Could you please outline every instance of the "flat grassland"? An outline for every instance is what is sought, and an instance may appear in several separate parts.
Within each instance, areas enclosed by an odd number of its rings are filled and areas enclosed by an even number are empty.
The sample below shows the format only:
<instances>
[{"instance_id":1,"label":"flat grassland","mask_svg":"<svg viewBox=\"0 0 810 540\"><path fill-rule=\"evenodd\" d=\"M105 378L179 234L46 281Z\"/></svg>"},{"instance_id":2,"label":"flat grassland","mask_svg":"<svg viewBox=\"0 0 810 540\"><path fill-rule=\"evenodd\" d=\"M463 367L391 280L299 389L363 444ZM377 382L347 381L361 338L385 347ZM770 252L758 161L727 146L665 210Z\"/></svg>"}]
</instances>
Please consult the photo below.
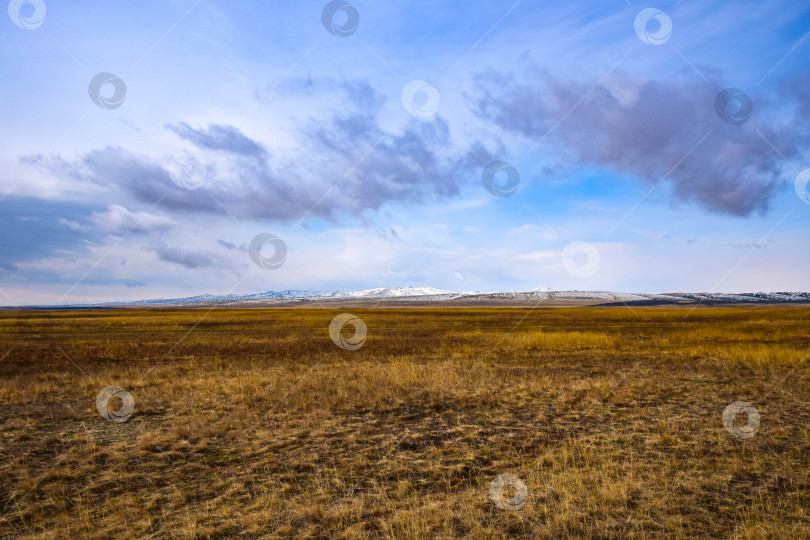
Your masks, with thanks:
<instances>
[{"instance_id":1,"label":"flat grassland","mask_svg":"<svg viewBox=\"0 0 810 540\"><path fill-rule=\"evenodd\" d=\"M33 311L0 313L0 537L357 538L633 538L810 538L810 307L688 309L679 308L351 309L368 327L368 338L359 350L342 350L328 336L329 323L340 309ZM135 412L125 424L107 421L96 410L96 394L110 384L125 388L135 399ZM720 421L725 407L736 400L750 402L762 415L758 430L748 439L735 437ZM502 473L516 476L527 486L526 500L512 510L497 507L489 498L490 485ZM512 485L503 496L516 501Z\"/></svg>"}]
</instances>

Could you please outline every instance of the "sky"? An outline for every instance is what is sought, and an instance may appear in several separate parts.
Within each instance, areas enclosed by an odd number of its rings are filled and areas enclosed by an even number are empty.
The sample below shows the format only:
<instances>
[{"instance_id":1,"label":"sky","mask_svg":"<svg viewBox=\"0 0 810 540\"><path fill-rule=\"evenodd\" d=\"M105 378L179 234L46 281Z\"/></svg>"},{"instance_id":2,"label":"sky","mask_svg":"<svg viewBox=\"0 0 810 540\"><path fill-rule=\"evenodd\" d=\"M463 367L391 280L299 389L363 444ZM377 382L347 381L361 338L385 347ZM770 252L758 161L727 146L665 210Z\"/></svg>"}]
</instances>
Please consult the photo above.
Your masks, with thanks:
<instances>
[{"instance_id":1,"label":"sky","mask_svg":"<svg viewBox=\"0 0 810 540\"><path fill-rule=\"evenodd\" d=\"M570 1L263 1L169 0L132 2L12 0L0 25L0 305L82 303L287 290L351 290L381 287L434 287L458 291L607 290L633 293L810 291L810 195L810 5L792 1Z\"/></svg>"}]
</instances>

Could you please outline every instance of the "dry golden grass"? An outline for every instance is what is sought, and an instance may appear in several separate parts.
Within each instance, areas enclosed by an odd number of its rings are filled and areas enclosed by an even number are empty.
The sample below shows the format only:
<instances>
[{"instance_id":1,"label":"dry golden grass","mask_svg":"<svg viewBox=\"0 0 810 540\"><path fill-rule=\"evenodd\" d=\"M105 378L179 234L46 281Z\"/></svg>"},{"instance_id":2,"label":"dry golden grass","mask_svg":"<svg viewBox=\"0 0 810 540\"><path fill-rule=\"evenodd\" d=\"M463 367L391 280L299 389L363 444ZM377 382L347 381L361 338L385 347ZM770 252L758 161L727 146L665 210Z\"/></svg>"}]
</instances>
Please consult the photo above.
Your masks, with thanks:
<instances>
[{"instance_id":1,"label":"dry golden grass","mask_svg":"<svg viewBox=\"0 0 810 540\"><path fill-rule=\"evenodd\" d=\"M0 537L355 538L624 538L806 538L810 536L810 361L810 308L702 308L688 315L685 309L352 309L369 327L368 339L358 351L341 350L328 338L328 324L339 311L322 309L0 312L0 421ZM109 384L124 387L135 397L135 414L123 425L104 420L95 409L95 395ZM720 423L724 407L736 400L752 402L761 414L761 426L751 439L734 438ZM491 481L504 472L519 476L528 488L528 500L518 511L501 510L487 498Z\"/></svg>"}]
</instances>

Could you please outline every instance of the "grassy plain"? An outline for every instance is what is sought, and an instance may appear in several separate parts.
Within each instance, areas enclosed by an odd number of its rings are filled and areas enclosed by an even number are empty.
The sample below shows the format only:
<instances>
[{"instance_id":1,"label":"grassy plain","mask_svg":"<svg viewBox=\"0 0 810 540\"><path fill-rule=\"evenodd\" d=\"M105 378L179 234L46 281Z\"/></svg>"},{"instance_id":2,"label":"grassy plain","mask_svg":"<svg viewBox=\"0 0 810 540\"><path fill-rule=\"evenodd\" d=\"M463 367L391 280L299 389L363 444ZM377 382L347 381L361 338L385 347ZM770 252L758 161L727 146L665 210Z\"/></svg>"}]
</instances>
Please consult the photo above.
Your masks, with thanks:
<instances>
[{"instance_id":1,"label":"grassy plain","mask_svg":"<svg viewBox=\"0 0 810 540\"><path fill-rule=\"evenodd\" d=\"M810 308L746 308L696 309L408 309L350 309L368 325L368 337L360 350L342 350L328 336L329 323L341 310L313 309L50 311L0 312L0 537L355 538L649 538L810 538ZM96 394L110 384L128 389L135 401L135 413L125 424L106 421L95 409ZM739 400L751 402L762 415L758 431L750 439L735 438L720 422L726 405ZM487 496L492 480L506 472L522 479L529 495L518 511L499 509Z\"/></svg>"}]
</instances>

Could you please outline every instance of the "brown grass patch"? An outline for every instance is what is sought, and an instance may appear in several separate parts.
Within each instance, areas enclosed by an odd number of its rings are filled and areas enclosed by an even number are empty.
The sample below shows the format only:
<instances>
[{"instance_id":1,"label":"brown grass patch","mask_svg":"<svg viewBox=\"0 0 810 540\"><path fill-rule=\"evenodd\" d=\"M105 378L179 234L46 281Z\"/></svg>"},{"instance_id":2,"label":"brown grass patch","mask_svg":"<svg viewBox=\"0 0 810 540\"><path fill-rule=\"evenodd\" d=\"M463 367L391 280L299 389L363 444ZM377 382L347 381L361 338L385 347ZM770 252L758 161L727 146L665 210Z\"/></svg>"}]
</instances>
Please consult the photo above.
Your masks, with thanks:
<instances>
[{"instance_id":1,"label":"brown grass patch","mask_svg":"<svg viewBox=\"0 0 810 540\"><path fill-rule=\"evenodd\" d=\"M810 361L810 308L750 308L685 310L681 309L352 309L370 329L362 349L340 350L328 337L329 322L340 311L315 309L10 312L0 314L0 356L11 350L0 364L0 537L88 537L451 538L668 537L807 538L810 534ZM737 399L753 403L763 418L757 434L746 441L731 436L720 423L724 407ZM95 410L95 395L109 384L126 388L135 398L135 414L124 424L108 423ZM526 504L514 513L497 508L487 497L491 481L504 472L519 476L529 489Z\"/></svg>"}]
</instances>

